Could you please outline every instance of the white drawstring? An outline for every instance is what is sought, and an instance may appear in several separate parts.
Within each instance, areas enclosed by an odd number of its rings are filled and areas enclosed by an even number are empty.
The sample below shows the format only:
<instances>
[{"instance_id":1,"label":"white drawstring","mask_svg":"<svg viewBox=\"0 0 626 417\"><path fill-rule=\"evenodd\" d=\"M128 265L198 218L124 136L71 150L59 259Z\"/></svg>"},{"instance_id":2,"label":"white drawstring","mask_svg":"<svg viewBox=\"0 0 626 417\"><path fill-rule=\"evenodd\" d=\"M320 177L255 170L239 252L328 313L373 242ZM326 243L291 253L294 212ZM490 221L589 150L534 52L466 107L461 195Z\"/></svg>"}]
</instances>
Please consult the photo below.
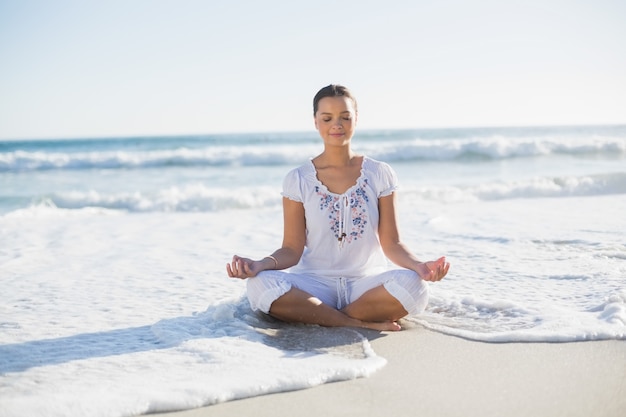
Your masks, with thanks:
<instances>
[{"instance_id":1,"label":"white drawstring","mask_svg":"<svg viewBox=\"0 0 626 417\"><path fill-rule=\"evenodd\" d=\"M345 194L342 198L341 202L336 202L338 203L335 208L339 210L339 235L338 239L340 248L343 248L343 245L347 236L348 228L350 227L351 217L351 202Z\"/></svg>"},{"instance_id":2,"label":"white drawstring","mask_svg":"<svg viewBox=\"0 0 626 417\"><path fill-rule=\"evenodd\" d=\"M349 300L347 288L346 278L340 276L337 282L337 309L341 309L349 304Z\"/></svg>"}]
</instances>

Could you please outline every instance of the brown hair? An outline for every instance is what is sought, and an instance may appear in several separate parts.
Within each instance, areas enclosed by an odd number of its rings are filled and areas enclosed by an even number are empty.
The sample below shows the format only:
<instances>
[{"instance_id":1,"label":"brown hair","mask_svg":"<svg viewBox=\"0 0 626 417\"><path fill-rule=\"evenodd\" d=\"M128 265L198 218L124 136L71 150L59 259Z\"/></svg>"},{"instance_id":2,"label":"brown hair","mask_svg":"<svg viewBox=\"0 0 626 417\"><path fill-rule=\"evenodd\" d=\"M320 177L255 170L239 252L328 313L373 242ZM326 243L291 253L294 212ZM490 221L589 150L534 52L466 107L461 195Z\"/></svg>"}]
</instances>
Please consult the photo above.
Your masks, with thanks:
<instances>
[{"instance_id":1,"label":"brown hair","mask_svg":"<svg viewBox=\"0 0 626 417\"><path fill-rule=\"evenodd\" d=\"M352 100L354 107L355 111L357 111L357 102L355 98L347 87L341 85L335 84L331 84L325 87L324 87L318 91L313 100L313 104L314 116L315 116L318 110L318 105L320 100L326 97L333 97L344 96Z\"/></svg>"}]
</instances>

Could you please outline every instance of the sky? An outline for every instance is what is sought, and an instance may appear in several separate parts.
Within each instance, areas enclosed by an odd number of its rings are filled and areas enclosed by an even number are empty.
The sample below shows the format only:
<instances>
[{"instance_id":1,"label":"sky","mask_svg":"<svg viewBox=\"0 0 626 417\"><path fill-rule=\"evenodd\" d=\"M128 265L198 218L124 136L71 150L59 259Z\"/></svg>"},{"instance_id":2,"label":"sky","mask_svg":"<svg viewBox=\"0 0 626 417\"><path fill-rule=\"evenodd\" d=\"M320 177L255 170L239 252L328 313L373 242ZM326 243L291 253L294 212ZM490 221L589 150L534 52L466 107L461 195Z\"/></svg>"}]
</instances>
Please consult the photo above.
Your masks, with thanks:
<instances>
[{"instance_id":1,"label":"sky","mask_svg":"<svg viewBox=\"0 0 626 417\"><path fill-rule=\"evenodd\" d=\"M359 100L359 129L398 129L444 127L612 124L626 124L626 1L616 0L375 0L318 1L240 0L219 1L175 0L0 0L0 139L27 139L304 131L313 130L312 97L322 87L334 82L348 86Z\"/></svg>"}]
</instances>

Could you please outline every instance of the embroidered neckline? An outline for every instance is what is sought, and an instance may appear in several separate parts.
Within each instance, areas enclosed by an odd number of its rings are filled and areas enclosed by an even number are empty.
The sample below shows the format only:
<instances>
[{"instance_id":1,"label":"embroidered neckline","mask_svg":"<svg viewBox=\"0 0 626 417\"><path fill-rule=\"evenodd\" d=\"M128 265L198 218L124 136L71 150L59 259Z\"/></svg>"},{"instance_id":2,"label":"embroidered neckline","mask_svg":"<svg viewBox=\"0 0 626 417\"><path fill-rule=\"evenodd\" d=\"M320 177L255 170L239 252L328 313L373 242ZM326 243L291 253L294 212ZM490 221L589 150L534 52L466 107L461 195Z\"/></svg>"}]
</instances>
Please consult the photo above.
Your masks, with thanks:
<instances>
[{"instance_id":1,"label":"embroidered neckline","mask_svg":"<svg viewBox=\"0 0 626 417\"><path fill-rule=\"evenodd\" d=\"M366 160L370 159L364 155L361 164L359 175L356 180L354 184L347 189L342 193L337 193L330 191L327 187L323 182L319 180L317 170L313 162L313 158L309 159L309 166L311 167L313 176L317 185L327 193L330 195L337 197L342 197L350 194L356 189L361 186L362 182L365 177L365 172L364 174Z\"/></svg>"}]
</instances>

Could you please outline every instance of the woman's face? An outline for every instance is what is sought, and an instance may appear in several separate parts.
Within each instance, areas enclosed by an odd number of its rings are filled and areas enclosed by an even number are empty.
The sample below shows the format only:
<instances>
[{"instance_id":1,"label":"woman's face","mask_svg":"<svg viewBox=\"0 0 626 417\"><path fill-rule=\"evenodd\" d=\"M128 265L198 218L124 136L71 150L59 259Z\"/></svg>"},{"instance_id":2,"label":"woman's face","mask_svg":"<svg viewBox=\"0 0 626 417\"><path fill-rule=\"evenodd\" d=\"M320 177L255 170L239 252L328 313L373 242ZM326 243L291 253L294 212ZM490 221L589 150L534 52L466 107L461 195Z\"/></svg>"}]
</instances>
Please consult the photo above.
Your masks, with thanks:
<instances>
[{"instance_id":1,"label":"woman's face","mask_svg":"<svg viewBox=\"0 0 626 417\"><path fill-rule=\"evenodd\" d=\"M352 137L356 126L357 116L352 99L344 96L336 96L334 97L326 97L320 100L318 104L318 110L314 117L316 129L318 130L325 143L329 145L344 145L348 143Z\"/></svg>"}]
</instances>

